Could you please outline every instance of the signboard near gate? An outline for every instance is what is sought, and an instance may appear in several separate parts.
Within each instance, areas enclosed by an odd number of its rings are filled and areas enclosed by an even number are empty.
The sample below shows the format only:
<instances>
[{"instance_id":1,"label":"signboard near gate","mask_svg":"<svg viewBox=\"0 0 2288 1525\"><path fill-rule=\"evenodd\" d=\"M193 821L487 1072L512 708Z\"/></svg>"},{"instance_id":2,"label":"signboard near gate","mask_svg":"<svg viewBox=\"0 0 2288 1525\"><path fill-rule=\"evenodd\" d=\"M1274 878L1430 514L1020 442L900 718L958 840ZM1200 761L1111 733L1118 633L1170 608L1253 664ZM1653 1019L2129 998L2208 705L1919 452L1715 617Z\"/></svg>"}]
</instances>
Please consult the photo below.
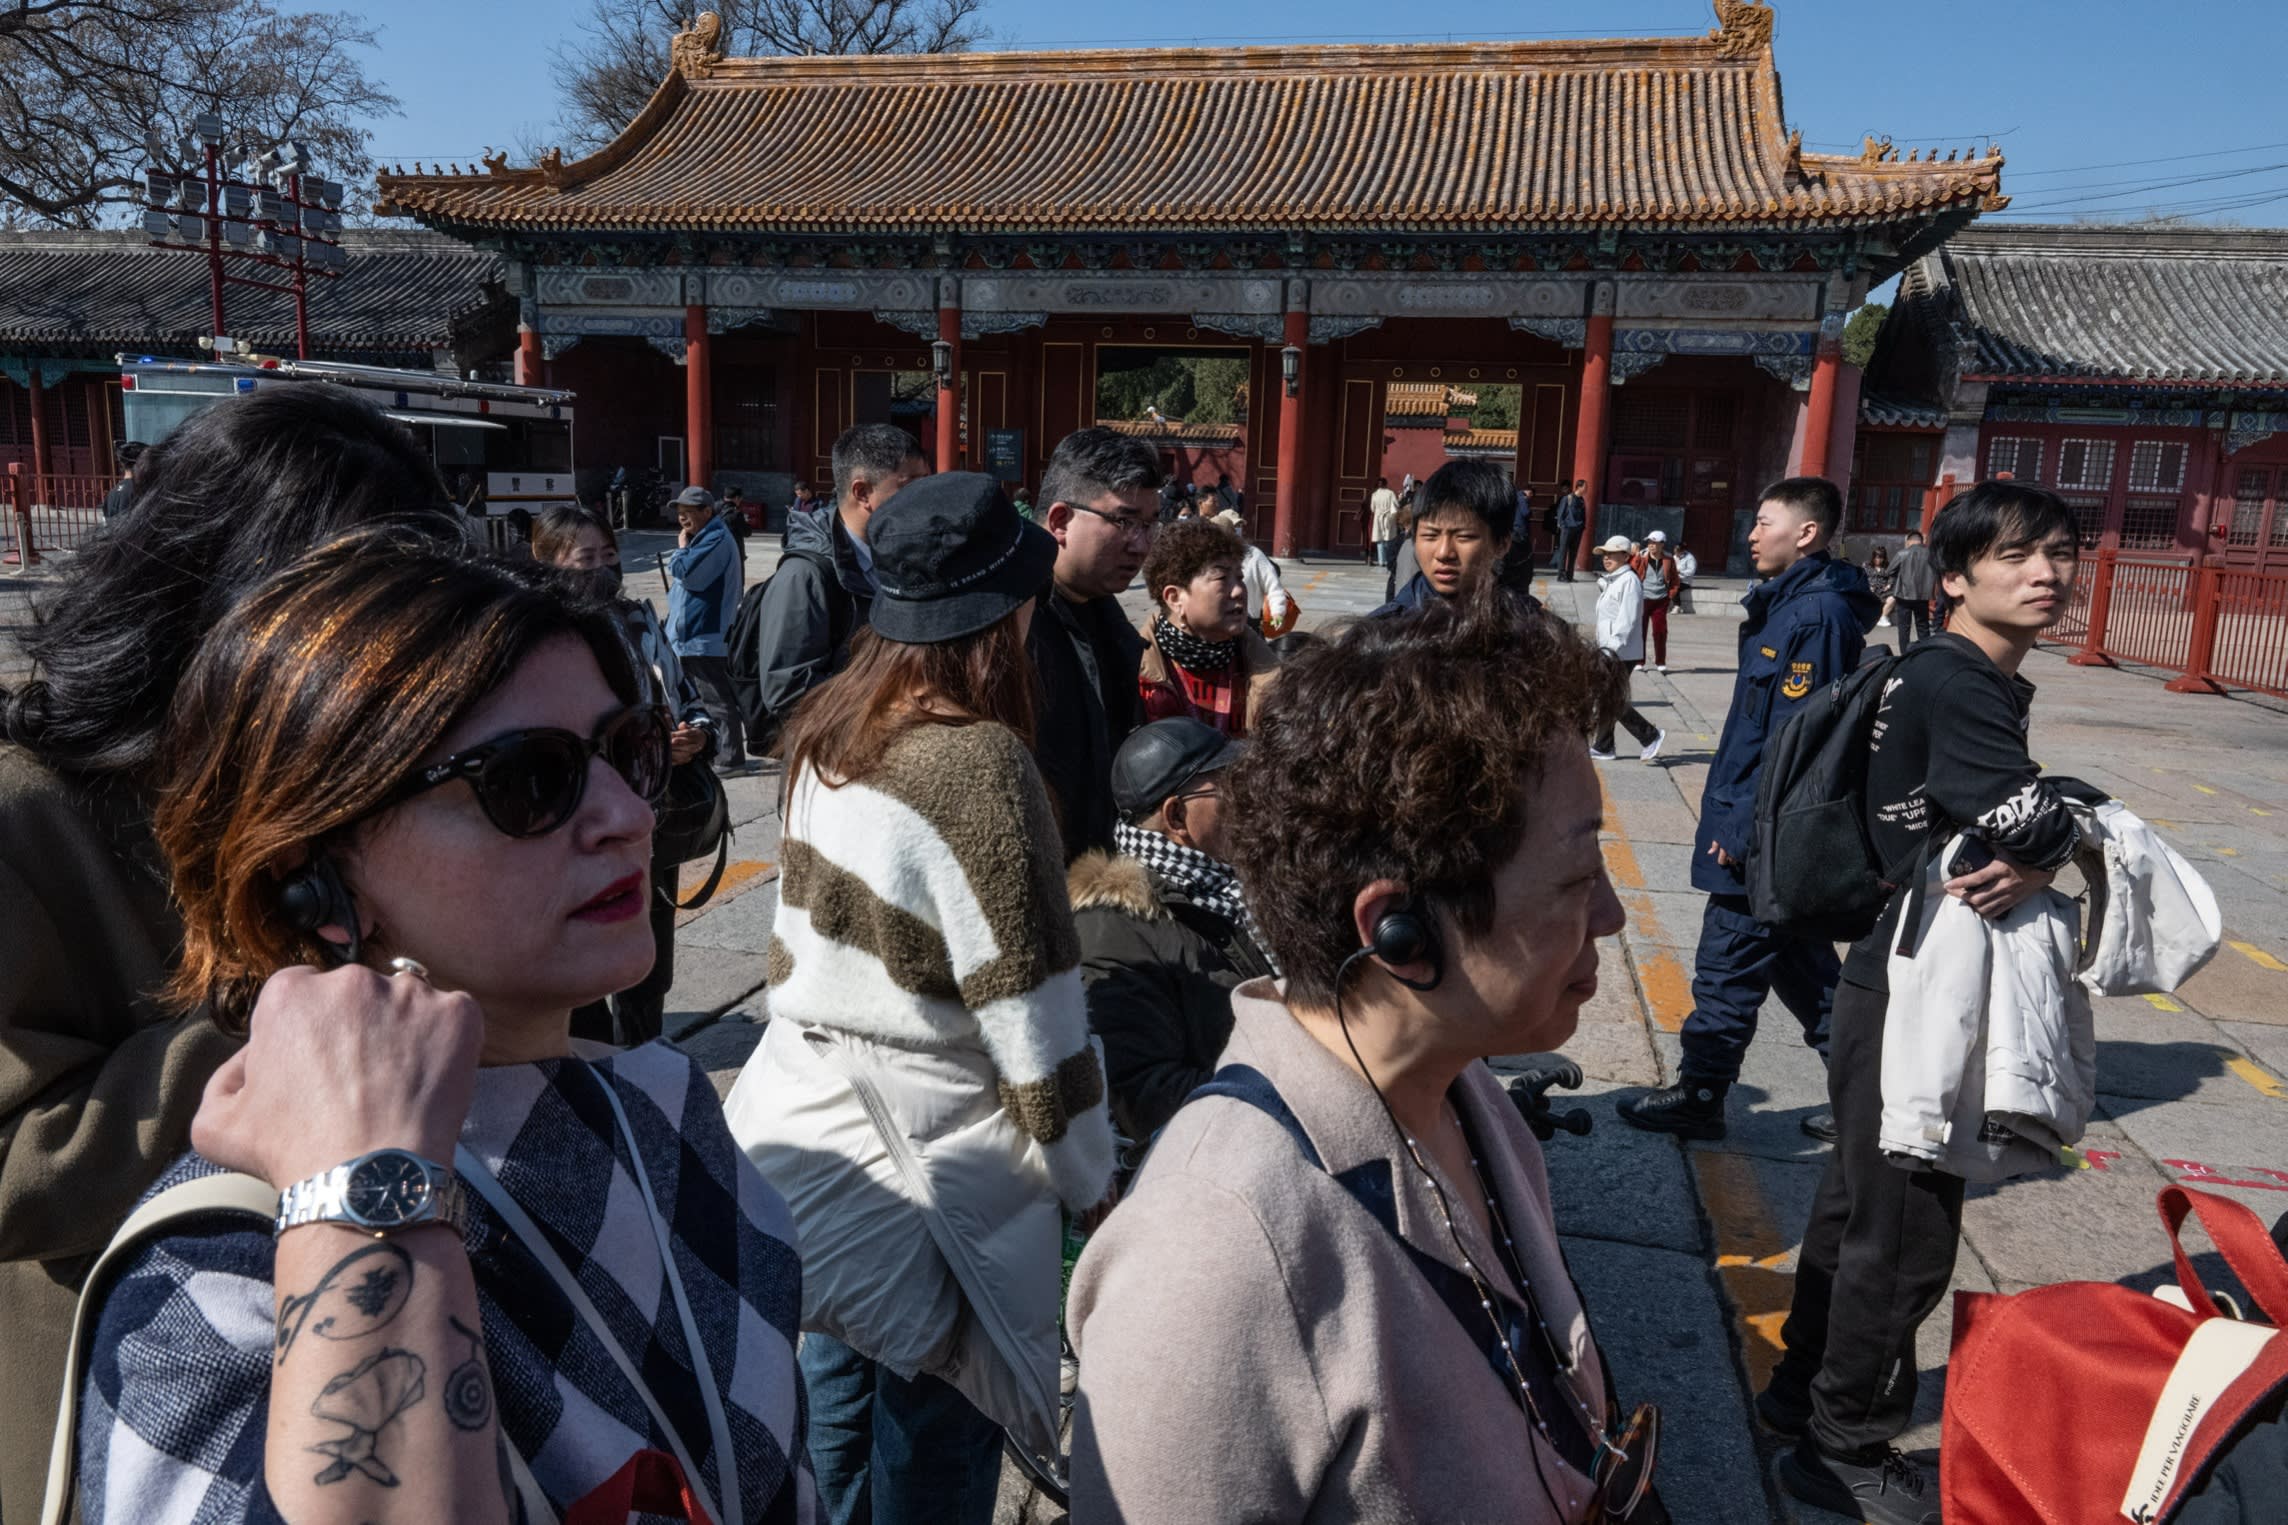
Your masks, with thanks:
<instances>
[{"instance_id":1,"label":"signboard near gate","mask_svg":"<svg viewBox=\"0 0 2288 1525\"><path fill-rule=\"evenodd\" d=\"M1022 429L986 430L984 458L987 473L1004 484L1018 484L1023 482L1024 433Z\"/></svg>"}]
</instances>

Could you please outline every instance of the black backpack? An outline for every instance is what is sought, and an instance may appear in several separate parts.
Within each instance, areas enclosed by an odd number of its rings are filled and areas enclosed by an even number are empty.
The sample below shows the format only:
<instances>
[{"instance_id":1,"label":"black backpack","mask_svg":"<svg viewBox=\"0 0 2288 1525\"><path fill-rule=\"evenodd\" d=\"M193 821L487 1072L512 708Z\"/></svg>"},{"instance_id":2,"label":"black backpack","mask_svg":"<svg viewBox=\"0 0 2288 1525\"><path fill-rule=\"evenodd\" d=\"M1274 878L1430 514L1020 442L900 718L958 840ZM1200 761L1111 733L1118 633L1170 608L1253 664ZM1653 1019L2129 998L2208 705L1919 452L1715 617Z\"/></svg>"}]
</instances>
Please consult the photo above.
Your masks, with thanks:
<instances>
[{"instance_id":1,"label":"black backpack","mask_svg":"<svg viewBox=\"0 0 2288 1525\"><path fill-rule=\"evenodd\" d=\"M779 733L789 716L773 714L765 706L761 693L760 611L767 588L794 558L807 560L820 569L826 589L830 631L834 650L845 648L857 622L856 603L842 582L830 558L786 551L771 576L744 591L725 641L733 695L745 733L747 751L755 756L773 755Z\"/></svg>"},{"instance_id":2,"label":"black backpack","mask_svg":"<svg viewBox=\"0 0 2288 1525\"><path fill-rule=\"evenodd\" d=\"M1874 930L1886 902L1908 872L1919 866L1920 849L1904 864L1882 863L1867 829L1865 796L1869 747L1876 716L1890 680L1919 647L1863 666L1833 682L1796 712L1765 745L1744 875L1753 916L1776 930L1837 941L1856 941Z\"/></svg>"}]
</instances>

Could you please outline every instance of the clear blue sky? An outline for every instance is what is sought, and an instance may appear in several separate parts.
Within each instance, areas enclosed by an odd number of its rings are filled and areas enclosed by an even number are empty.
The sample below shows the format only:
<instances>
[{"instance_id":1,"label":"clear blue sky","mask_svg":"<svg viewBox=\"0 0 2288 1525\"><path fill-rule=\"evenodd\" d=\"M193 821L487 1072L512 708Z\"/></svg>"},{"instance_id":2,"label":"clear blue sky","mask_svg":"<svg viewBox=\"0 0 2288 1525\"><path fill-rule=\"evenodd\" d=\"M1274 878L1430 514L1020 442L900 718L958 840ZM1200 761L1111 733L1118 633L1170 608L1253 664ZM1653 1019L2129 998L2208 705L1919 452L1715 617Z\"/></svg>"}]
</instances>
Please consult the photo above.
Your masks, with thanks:
<instances>
[{"instance_id":1,"label":"clear blue sky","mask_svg":"<svg viewBox=\"0 0 2288 1525\"><path fill-rule=\"evenodd\" d=\"M2049 220L2082 212L2131 218L2154 210L2261 225L2288 224L2288 3L2276 0L1933 0L1881 7L1862 0L1779 0L1775 40L1787 114L1814 150L1856 150L1864 134L1891 135L1901 148L1999 143L2009 158L2004 185L2016 199L2008 220ZM1687 35L1714 24L1707 0L1534 0L1509 6L1416 8L1359 0L1146 0L1142 4L1078 7L1065 0L987 0L996 48L1468 38ZM400 0L386 11L373 71L404 101L404 115L374 123L373 147L382 163L475 159L484 148L555 139L549 55L586 13L586 0ZM1447 23L1454 31L1407 32L1420 23Z\"/></svg>"}]
</instances>

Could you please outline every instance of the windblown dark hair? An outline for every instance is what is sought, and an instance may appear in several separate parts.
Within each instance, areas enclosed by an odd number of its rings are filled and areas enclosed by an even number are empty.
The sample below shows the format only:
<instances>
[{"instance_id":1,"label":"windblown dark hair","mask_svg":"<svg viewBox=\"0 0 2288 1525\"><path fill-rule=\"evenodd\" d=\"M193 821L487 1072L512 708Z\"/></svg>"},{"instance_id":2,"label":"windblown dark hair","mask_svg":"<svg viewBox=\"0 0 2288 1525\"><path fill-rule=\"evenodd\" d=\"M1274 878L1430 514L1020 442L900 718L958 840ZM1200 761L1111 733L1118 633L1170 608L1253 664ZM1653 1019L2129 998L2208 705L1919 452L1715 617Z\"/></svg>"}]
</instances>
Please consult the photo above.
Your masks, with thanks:
<instances>
[{"instance_id":1,"label":"windblown dark hair","mask_svg":"<svg viewBox=\"0 0 2288 1525\"><path fill-rule=\"evenodd\" d=\"M1252 725L1248 749L1225 775L1224 791L1236 823L1229 846L1252 912L1289 982L1292 1003L1325 1009L1342 962L1359 947L1352 906L1359 890L1379 878L1398 880L1436 916L1465 935L1481 935L1492 925L1494 874L1519 850L1531 804L1520 790L1560 748L1577 748L1610 714L1617 698L1613 670L1570 627L1501 593L1488 579L1454 600L1437 599L1396 618L1366 619L1288 656Z\"/></svg>"},{"instance_id":2,"label":"windblown dark hair","mask_svg":"<svg viewBox=\"0 0 2288 1525\"><path fill-rule=\"evenodd\" d=\"M1421 484L1414 511L1415 522L1460 511L1481 520L1490 539L1507 542L1511 537L1515 510L1515 494L1508 478L1491 462L1468 460L1449 461Z\"/></svg>"},{"instance_id":3,"label":"windblown dark hair","mask_svg":"<svg viewBox=\"0 0 2288 1525\"><path fill-rule=\"evenodd\" d=\"M2008 480L1984 480L1948 502L1934 519L1929 540L1931 561L1938 575L1959 574L1968 577L1972 564L1987 555L2034 546L2063 533L2079 552L2079 527L2072 510L2059 495L2034 485Z\"/></svg>"},{"instance_id":4,"label":"windblown dark hair","mask_svg":"<svg viewBox=\"0 0 2288 1525\"><path fill-rule=\"evenodd\" d=\"M0 699L0 733L58 769L140 783L156 758L159 730L178 683L202 637L265 580L326 537L349 526L389 522L441 544L459 544L465 532L433 465L408 431L350 392L322 383L275 386L222 403L188 421L141 457L129 505L80 552L22 644L33 675Z\"/></svg>"},{"instance_id":5,"label":"windblown dark hair","mask_svg":"<svg viewBox=\"0 0 2288 1525\"><path fill-rule=\"evenodd\" d=\"M276 870L295 850L333 847L380 813L397 788L458 723L549 639L569 635L582 639L620 700L635 703L642 691L612 613L569 594L544 566L501 561L387 528L365 528L308 552L226 613L183 675L161 736L154 827L184 920L184 953L167 995L183 1009L207 1009L225 1028L239 1031L265 978L288 964L325 962L315 935L293 928L279 911Z\"/></svg>"}]
</instances>

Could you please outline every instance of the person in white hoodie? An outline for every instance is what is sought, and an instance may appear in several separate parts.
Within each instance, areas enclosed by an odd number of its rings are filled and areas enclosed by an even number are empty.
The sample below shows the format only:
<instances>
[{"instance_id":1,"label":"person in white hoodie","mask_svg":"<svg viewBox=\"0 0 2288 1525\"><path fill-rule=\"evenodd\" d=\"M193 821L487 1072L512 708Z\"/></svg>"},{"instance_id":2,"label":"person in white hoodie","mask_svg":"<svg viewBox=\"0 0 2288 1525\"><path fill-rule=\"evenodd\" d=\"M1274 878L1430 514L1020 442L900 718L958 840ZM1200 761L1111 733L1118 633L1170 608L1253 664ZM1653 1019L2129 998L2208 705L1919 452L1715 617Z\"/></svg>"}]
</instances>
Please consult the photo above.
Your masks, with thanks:
<instances>
[{"instance_id":1,"label":"person in white hoodie","mask_svg":"<svg viewBox=\"0 0 2288 1525\"><path fill-rule=\"evenodd\" d=\"M1616 671L1622 699L1618 721L1640 745L1640 759L1649 764L1657 758L1665 739L1665 731L1645 720L1628 700L1629 673L1644 660L1644 600L1641 580L1629 564L1632 546L1625 535L1614 535L1598 548L1604 566L1596 612L1596 645ZM1613 727L1609 722L1591 744L1591 757L1610 761L1615 755Z\"/></svg>"}]
</instances>

